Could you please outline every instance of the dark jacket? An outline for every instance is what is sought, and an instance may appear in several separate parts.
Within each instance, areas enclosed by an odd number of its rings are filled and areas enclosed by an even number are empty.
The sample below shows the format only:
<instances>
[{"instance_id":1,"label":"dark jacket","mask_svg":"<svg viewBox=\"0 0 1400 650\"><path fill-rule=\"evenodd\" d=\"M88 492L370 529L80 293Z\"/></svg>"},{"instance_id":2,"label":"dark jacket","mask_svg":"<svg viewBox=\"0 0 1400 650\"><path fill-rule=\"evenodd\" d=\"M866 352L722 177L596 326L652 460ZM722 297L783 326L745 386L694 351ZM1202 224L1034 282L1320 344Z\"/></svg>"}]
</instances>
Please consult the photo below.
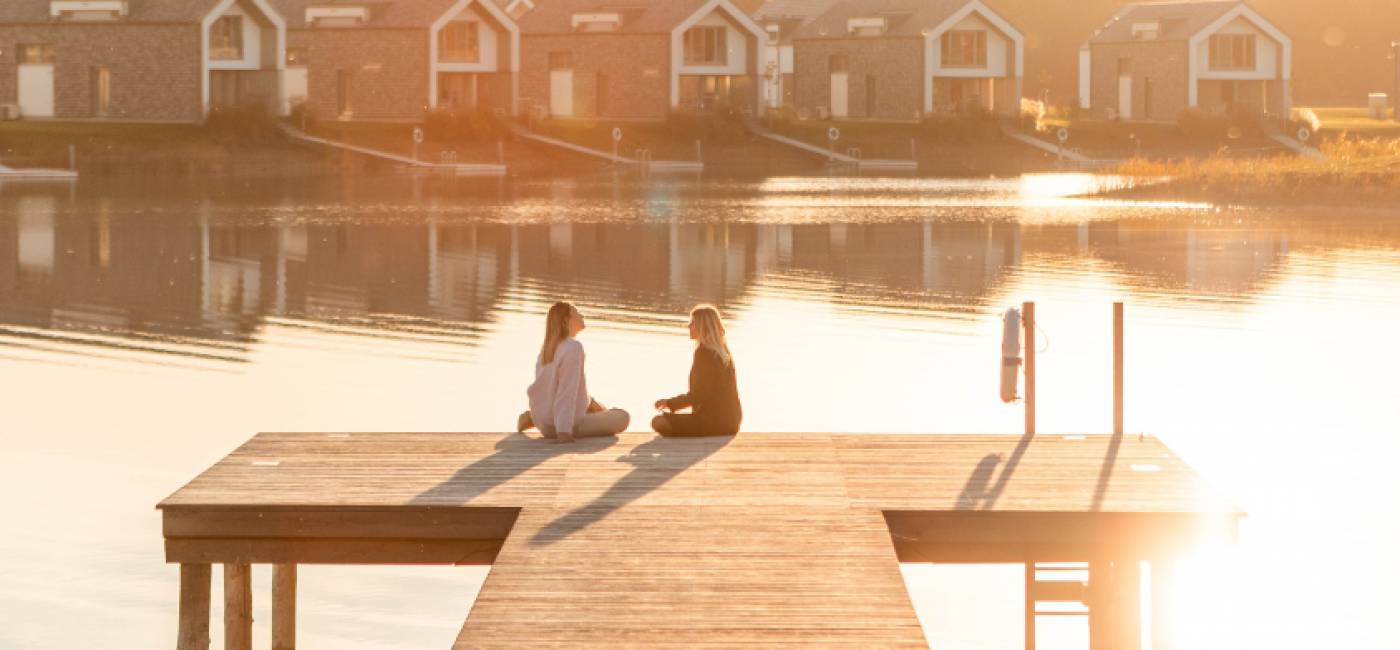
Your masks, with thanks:
<instances>
[{"instance_id":1,"label":"dark jacket","mask_svg":"<svg viewBox=\"0 0 1400 650\"><path fill-rule=\"evenodd\" d=\"M694 414L704 424L705 428L733 433L738 431L742 420L742 409L737 389L735 367L731 364L725 365L717 353L700 345L695 351L689 378L689 392L667 400L667 404L673 411L691 407Z\"/></svg>"}]
</instances>

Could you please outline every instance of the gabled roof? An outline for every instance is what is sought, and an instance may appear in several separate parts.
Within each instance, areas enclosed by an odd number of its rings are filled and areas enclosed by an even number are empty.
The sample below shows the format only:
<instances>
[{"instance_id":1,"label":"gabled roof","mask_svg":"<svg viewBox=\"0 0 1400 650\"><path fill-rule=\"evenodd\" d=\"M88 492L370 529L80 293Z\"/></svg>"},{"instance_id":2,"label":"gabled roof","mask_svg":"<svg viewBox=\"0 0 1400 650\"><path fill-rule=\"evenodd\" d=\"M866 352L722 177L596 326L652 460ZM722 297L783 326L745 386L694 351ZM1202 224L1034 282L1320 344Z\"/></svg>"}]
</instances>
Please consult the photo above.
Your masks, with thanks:
<instances>
[{"instance_id":1,"label":"gabled roof","mask_svg":"<svg viewBox=\"0 0 1400 650\"><path fill-rule=\"evenodd\" d=\"M163 23L198 22L205 18L222 0L129 0L128 15L120 20L121 23ZM0 0L0 23L10 22L19 23L51 23L50 0Z\"/></svg>"},{"instance_id":2,"label":"gabled roof","mask_svg":"<svg viewBox=\"0 0 1400 650\"><path fill-rule=\"evenodd\" d=\"M521 34L573 34L573 15L583 13L622 13L624 18L617 33L668 34L684 21L702 8L710 0L544 0L519 19ZM744 3L736 3L742 13Z\"/></svg>"},{"instance_id":3,"label":"gabled roof","mask_svg":"<svg viewBox=\"0 0 1400 650\"><path fill-rule=\"evenodd\" d=\"M794 38L839 38L847 36L849 19L884 16L890 20L886 36L918 37L923 35L925 31L937 27L974 0L846 0L835 5L802 27Z\"/></svg>"},{"instance_id":4,"label":"gabled roof","mask_svg":"<svg viewBox=\"0 0 1400 650\"><path fill-rule=\"evenodd\" d=\"M363 26L371 28L429 28L449 10L458 0L269 0L284 17L289 29L309 28L306 18L306 7L327 6L368 7L369 22Z\"/></svg>"},{"instance_id":5,"label":"gabled roof","mask_svg":"<svg viewBox=\"0 0 1400 650\"><path fill-rule=\"evenodd\" d=\"M1157 2L1127 5L1089 39L1089 43L1113 43L1134 41L1133 24L1158 23L1160 27L1156 41L1186 41L1232 10L1246 3L1235 0L1208 0L1200 1Z\"/></svg>"}]
</instances>

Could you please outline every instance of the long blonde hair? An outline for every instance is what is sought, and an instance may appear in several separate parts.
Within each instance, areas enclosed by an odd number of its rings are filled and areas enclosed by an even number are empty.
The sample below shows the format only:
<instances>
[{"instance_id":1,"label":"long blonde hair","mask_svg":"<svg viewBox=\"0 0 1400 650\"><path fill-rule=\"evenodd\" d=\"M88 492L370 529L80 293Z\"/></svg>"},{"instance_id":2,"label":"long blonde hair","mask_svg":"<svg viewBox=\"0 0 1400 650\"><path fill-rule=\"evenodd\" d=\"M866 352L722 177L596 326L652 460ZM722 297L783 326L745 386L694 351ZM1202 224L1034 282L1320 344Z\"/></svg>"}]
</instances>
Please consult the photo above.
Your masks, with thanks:
<instances>
[{"instance_id":1,"label":"long blonde hair","mask_svg":"<svg viewBox=\"0 0 1400 650\"><path fill-rule=\"evenodd\" d=\"M719 357L725 366L731 366L733 362L731 353L728 347L723 323L718 309L711 305L700 305L691 310L692 320L696 323L699 335L697 339L699 345L712 351Z\"/></svg>"},{"instance_id":2,"label":"long blonde hair","mask_svg":"<svg viewBox=\"0 0 1400 650\"><path fill-rule=\"evenodd\" d=\"M540 354L540 363L546 365L552 362L559 344L570 337L570 323L576 308L569 302L560 301L553 304L546 316L545 335Z\"/></svg>"}]
</instances>

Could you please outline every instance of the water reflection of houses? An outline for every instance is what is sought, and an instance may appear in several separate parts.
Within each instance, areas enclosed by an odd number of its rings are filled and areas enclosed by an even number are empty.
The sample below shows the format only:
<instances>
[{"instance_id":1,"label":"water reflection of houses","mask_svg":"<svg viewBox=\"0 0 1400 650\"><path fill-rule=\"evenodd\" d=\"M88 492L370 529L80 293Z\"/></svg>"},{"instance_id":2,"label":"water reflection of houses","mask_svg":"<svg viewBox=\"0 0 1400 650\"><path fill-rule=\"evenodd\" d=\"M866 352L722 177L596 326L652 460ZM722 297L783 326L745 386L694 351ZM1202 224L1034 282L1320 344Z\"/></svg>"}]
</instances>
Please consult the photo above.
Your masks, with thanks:
<instances>
[{"instance_id":1,"label":"water reflection of houses","mask_svg":"<svg viewBox=\"0 0 1400 650\"><path fill-rule=\"evenodd\" d=\"M1020 227L1008 222L927 222L871 225L843 224L791 226L790 262L792 270L818 273L834 279L839 300L846 303L893 302L926 303L942 306L974 306L1004 281L1009 271L1021 263Z\"/></svg>"},{"instance_id":2,"label":"water reflection of houses","mask_svg":"<svg viewBox=\"0 0 1400 650\"><path fill-rule=\"evenodd\" d=\"M764 228L750 224L708 224L649 223L643 224L550 224L519 227L520 281L546 297L572 297L583 302L641 312L680 312L697 302L708 301L724 306L742 302L747 287L771 257L772 245L765 245Z\"/></svg>"},{"instance_id":3,"label":"water reflection of houses","mask_svg":"<svg viewBox=\"0 0 1400 650\"><path fill-rule=\"evenodd\" d=\"M1128 273L1125 280L1141 290L1152 291L1170 289L1186 294L1243 296L1260 293L1276 276L1289 251L1289 237L1283 228L1225 228L1209 225L1180 227L1122 221L1101 223L1086 227L1083 237L1091 254L1115 264Z\"/></svg>"}]
</instances>

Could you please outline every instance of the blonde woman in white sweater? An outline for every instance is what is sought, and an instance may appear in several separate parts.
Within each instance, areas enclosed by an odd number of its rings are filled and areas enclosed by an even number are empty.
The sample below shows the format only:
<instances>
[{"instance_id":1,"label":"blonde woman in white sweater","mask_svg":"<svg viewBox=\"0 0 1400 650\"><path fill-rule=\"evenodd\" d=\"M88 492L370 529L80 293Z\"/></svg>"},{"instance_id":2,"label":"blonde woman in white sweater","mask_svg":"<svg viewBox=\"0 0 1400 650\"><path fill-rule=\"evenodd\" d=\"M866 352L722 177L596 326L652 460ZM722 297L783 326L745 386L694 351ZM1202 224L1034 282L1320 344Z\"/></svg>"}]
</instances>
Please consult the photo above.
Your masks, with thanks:
<instances>
[{"instance_id":1,"label":"blonde woman in white sweater","mask_svg":"<svg viewBox=\"0 0 1400 650\"><path fill-rule=\"evenodd\" d=\"M573 442L576 438L614 435L626 430L630 422L630 415L622 409L607 409L589 396L585 372L585 357L583 345L574 337L586 327L583 317L569 302L557 302L547 313L545 337L536 365L535 380L528 389L529 408L518 420L518 432L537 427L545 438L561 443Z\"/></svg>"}]
</instances>

